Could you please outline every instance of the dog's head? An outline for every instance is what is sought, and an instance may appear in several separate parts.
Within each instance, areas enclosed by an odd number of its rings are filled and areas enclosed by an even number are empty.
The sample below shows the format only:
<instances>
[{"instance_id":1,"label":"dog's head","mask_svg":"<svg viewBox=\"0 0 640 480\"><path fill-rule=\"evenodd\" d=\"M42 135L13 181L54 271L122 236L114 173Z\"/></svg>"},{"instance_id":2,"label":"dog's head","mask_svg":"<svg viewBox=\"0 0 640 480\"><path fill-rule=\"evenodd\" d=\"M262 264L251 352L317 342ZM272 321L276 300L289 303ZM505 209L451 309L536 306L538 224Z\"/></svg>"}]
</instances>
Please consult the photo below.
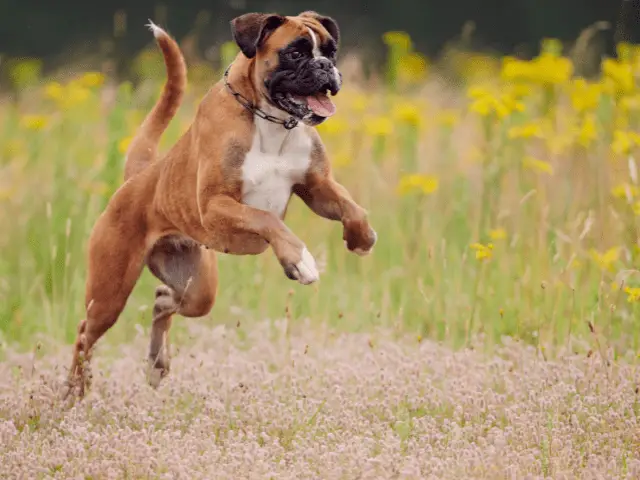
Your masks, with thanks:
<instances>
[{"instance_id":1,"label":"dog's head","mask_svg":"<svg viewBox=\"0 0 640 480\"><path fill-rule=\"evenodd\" d=\"M268 102L309 125L318 125L335 112L335 107L329 96L337 94L341 86L341 75L336 66L339 37L339 27L334 19L309 11L294 17L287 17L274 14L248 13L234 19L231 23L234 38L244 55L255 62L254 75L257 86Z\"/></svg>"}]
</instances>

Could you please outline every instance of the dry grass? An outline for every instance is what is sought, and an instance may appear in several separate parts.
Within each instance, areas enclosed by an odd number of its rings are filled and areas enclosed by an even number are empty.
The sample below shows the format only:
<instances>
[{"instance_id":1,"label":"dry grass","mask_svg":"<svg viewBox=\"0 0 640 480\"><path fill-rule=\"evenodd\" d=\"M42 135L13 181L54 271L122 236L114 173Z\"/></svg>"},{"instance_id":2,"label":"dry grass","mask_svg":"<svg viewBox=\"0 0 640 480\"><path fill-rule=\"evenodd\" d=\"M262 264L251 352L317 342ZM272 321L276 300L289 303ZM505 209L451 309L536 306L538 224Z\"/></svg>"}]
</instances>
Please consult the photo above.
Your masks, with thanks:
<instances>
[{"instance_id":1,"label":"dry grass","mask_svg":"<svg viewBox=\"0 0 640 480\"><path fill-rule=\"evenodd\" d=\"M69 360L67 346L56 353L10 354L0 366L0 478L332 478L582 478L637 478L640 474L640 433L637 385L640 378L633 353L605 365L599 355L558 355L557 361L546 361L537 349L507 339L491 358L477 350L454 351L434 343L378 329L367 334L337 333L299 322L294 332L286 321L254 323L249 329L220 326L214 329L196 321L188 324L189 333L174 353L173 371L157 391L146 385L144 371L147 335L141 332L130 344L102 343L95 356L93 388L85 400L68 409L57 400L58 386Z\"/></svg>"}]
</instances>

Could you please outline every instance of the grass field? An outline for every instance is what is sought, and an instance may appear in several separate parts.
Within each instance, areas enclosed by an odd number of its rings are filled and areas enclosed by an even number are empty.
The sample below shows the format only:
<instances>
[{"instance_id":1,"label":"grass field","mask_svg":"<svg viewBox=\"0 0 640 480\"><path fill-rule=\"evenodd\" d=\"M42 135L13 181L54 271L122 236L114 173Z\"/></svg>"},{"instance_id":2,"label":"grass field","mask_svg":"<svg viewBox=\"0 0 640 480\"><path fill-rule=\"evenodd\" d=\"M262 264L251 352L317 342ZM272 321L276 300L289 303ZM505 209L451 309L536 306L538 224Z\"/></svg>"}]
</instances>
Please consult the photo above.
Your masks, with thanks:
<instances>
[{"instance_id":1,"label":"grass field","mask_svg":"<svg viewBox=\"0 0 640 480\"><path fill-rule=\"evenodd\" d=\"M614 478L638 475L637 402L640 280L638 276L640 192L636 157L640 151L640 47L620 44L617 58L604 60L595 75L577 55L562 55L562 45L552 39L543 42L539 56L529 61L452 50L442 61L430 62L412 50L410 38L398 31L385 35L389 61L382 76L364 77L354 54L342 57L345 87L337 97L338 114L319 128L333 160L336 176L368 211L379 238L374 254L362 259L345 251L340 225L316 217L295 198L286 220L321 264L321 282L308 288L288 281L270 251L259 257L220 256L220 289L214 310L206 319L174 321L172 343L183 349L163 391L148 390L140 374L150 322L155 280L145 271L117 325L101 340L96 357L96 386L85 404L68 412L48 397L71 357L58 347L74 339L76 325L83 317L85 247L92 224L121 181L126 144L158 95L165 73L156 49L141 53L129 82L116 84L105 74L76 68L75 73L42 78L38 61L8 62L13 89L0 103L0 247L0 344L2 348L0 412L1 457L33 474L72 476L88 453L71 439L78 435L112 446L96 457L106 469L86 475L101 477L155 478L181 467L185 479L201 475L208 463L220 462L220 477L251 466L255 478L294 476L332 478L377 477L426 477L521 478L524 474L586 478L593 472ZM236 51L225 44L218 67L191 60L188 96L162 141L166 150L189 125L200 97ZM284 319L292 334L259 336L269 324ZM176 459L175 441L183 442L199 460ZM139 468L124 472L119 454L132 461L146 455ZM17 351L34 352L35 377L30 371ZM249 386L247 392L231 393L238 381ZM45 446L59 442L59 452L49 455ZM330 328L338 343L323 343ZM343 462L330 471L328 460ZM222 327L230 343L219 338Z\"/></svg>"}]
</instances>

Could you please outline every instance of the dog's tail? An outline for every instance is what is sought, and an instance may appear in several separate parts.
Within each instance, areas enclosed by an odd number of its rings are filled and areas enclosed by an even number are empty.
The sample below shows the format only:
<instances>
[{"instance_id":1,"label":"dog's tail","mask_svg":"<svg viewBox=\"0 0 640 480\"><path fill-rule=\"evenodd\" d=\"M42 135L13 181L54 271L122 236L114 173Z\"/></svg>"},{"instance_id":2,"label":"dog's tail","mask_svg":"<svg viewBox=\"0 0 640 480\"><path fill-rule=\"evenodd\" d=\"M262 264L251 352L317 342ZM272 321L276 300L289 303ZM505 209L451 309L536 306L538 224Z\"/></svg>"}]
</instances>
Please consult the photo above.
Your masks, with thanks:
<instances>
[{"instance_id":1,"label":"dog's tail","mask_svg":"<svg viewBox=\"0 0 640 480\"><path fill-rule=\"evenodd\" d=\"M125 181L142 170L156 159L157 148L162 135L181 104L187 81L187 73L185 61L177 42L166 32L149 20L148 26L152 32L163 54L167 75L167 79L160 97L141 125L131 142L126 153L125 170L124 177Z\"/></svg>"}]
</instances>

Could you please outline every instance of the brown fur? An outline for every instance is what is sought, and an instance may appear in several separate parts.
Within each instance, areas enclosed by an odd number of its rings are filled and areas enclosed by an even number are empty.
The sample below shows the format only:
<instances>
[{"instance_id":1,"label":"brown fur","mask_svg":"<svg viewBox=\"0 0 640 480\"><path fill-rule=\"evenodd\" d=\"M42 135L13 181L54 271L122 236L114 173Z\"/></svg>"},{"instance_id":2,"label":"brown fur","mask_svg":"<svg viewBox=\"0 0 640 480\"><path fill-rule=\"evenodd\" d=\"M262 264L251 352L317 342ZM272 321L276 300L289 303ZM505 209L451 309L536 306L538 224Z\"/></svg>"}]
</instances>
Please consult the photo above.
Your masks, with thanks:
<instances>
[{"instance_id":1,"label":"brown fur","mask_svg":"<svg viewBox=\"0 0 640 480\"><path fill-rule=\"evenodd\" d=\"M69 391L78 384L81 397L88 379L83 370L95 343L117 320L145 265L163 284L156 291L149 355L151 382L154 386L169 370L167 338L173 313L193 318L206 315L214 304L218 284L216 251L240 255L262 253L270 246L285 270L301 261L302 241L274 214L242 204L242 162L251 145L254 123L253 116L237 102L220 81L204 96L191 126L161 160L155 159L158 141L180 104L186 83L186 70L180 50L172 38L165 34L157 38L167 66L167 81L162 95L137 132L127 156L124 182L97 221L89 239L85 303L87 315L78 328L69 380ZM329 163L319 137L313 128L299 125L313 136L315 146L305 184L295 186L293 190L319 215L329 219L342 221L348 248L355 251L370 251L375 241L375 234L366 220L366 213L332 177ZM323 39L330 34L313 15L289 18L273 32L267 32L265 41L254 58L238 55L229 73L229 81L245 96L257 104L263 93L257 86L277 60L277 50L299 35L307 35L306 26L311 26Z\"/></svg>"}]
</instances>

